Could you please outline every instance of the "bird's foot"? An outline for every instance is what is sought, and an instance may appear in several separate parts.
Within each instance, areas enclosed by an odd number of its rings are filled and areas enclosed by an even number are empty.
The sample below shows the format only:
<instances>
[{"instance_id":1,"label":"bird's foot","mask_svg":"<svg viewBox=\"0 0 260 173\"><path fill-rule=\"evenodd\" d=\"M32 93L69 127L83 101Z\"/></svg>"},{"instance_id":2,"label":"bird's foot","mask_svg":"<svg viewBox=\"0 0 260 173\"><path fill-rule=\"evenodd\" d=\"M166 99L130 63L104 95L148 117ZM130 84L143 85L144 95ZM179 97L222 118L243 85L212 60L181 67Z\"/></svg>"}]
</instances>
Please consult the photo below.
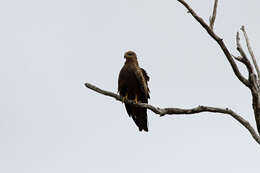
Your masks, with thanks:
<instances>
[{"instance_id":1,"label":"bird's foot","mask_svg":"<svg viewBox=\"0 0 260 173\"><path fill-rule=\"evenodd\" d=\"M138 98L136 94L135 97L134 101L137 105L138 101Z\"/></svg>"},{"instance_id":2,"label":"bird's foot","mask_svg":"<svg viewBox=\"0 0 260 173\"><path fill-rule=\"evenodd\" d=\"M122 98L122 102L126 102L124 101L128 100L128 94L127 94Z\"/></svg>"}]
</instances>

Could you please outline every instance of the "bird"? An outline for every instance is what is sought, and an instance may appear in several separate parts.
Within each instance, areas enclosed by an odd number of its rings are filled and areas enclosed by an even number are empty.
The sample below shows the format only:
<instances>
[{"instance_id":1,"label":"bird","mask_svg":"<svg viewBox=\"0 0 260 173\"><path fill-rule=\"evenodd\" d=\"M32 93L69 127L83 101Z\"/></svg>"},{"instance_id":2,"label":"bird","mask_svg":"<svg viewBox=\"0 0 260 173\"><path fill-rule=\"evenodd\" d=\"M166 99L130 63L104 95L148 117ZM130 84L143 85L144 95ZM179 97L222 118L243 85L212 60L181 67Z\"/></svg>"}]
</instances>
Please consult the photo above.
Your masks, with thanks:
<instances>
[{"instance_id":1,"label":"bird","mask_svg":"<svg viewBox=\"0 0 260 173\"><path fill-rule=\"evenodd\" d=\"M132 117L132 118L139 130L140 131L144 130L144 131L148 132L147 110L146 108L137 107L136 105L125 103L125 100L134 100L135 103L141 102L142 103L148 103L148 99L150 98L150 94L149 96L150 91L148 87L148 82L150 78L145 70L139 66L136 53L133 51L128 51L124 53L125 62L119 73L118 82L118 91L120 96L123 97L123 101L127 112L130 117Z\"/></svg>"}]
</instances>

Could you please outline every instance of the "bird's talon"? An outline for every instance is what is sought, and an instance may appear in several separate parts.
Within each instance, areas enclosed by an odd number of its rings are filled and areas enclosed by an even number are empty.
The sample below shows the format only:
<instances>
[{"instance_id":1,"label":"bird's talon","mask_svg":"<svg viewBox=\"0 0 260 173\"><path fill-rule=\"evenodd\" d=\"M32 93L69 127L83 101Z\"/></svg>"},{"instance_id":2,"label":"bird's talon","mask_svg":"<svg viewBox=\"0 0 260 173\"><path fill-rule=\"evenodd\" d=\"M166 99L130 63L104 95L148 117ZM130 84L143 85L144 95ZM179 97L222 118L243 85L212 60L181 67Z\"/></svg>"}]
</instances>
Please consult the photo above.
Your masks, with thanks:
<instances>
[{"instance_id":1,"label":"bird's talon","mask_svg":"<svg viewBox=\"0 0 260 173\"><path fill-rule=\"evenodd\" d=\"M122 98L122 102L126 102L124 101L128 100L128 94L127 94Z\"/></svg>"},{"instance_id":2,"label":"bird's talon","mask_svg":"<svg viewBox=\"0 0 260 173\"><path fill-rule=\"evenodd\" d=\"M134 101L134 103L138 104L136 103L138 103L138 98L136 94Z\"/></svg>"}]
</instances>

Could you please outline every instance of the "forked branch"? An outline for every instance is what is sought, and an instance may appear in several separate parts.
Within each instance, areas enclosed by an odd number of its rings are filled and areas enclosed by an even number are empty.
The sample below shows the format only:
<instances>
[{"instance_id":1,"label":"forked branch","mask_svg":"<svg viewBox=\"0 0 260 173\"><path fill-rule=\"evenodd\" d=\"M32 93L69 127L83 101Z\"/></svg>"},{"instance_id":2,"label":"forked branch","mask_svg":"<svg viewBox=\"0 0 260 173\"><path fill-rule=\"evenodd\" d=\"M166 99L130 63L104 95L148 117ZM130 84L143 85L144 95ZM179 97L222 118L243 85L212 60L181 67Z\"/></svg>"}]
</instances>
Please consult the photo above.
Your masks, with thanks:
<instances>
[{"instance_id":1,"label":"forked branch","mask_svg":"<svg viewBox=\"0 0 260 173\"><path fill-rule=\"evenodd\" d=\"M241 29L244 35L246 41L247 47L253 62L255 68L258 76L258 79L260 79L260 72L259 67L258 65L252 49L250 44L248 36L245 30L245 27L243 26L242 25Z\"/></svg>"},{"instance_id":2,"label":"forked branch","mask_svg":"<svg viewBox=\"0 0 260 173\"><path fill-rule=\"evenodd\" d=\"M140 107L146 108L157 114L161 116L169 115L190 114L195 114L203 112L207 112L218 113L229 115L235 119L248 130L257 143L260 144L260 138L248 121L247 121L241 116L232 110L228 108L221 108L205 106L198 106L194 108L189 109L175 108L162 108L156 107L152 105L144 103L137 103L137 105L134 101L130 100L125 100L126 103L133 104ZM119 101L123 102L123 98L119 95L109 91L103 90L89 83L85 83L85 86L90 89L103 95L115 98L118 102Z\"/></svg>"},{"instance_id":3,"label":"forked branch","mask_svg":"<svg viewBox=\"0 0 260 173\"><path fill-rule=\"evenodd\" d=\"M239 61L245 65L247 69L249 74L248 76L252 75L253 73L253 68L247 56L242 47L240 43L240 39L239 32L237 32L236 39L237 49L241 56L239 57L235 57L235 59Z\"/></svg>"},{"instance_id":4,"label":"forked branch","mask_svg":"<svg viewBox=\"0 0 260 173\"><path fill-rule=\"evenodd\" d=\"M206 24L202 18L196 14L194 10L183 0L178 0L190 13L201 25L208 33L219 45L224 53L232 68L234 73L241 82L250 89L252 97L252 103L254 111L256 123L259 135L260 133L260 84L259 86L260 73L259 68L257 64L256 59L251 48L247 34L243 25L241 29L243 33L246 40L248 50L251 56L251 58L254 64L255 70L256 68L257 76L254 72L254 69L249 60L241 45L240 44L240 40L239 33L237 33L236 41L237 43L237 49L239 52L241 56L236 57L231 55L225 44L222 39L219 38L214 32L212 22L214 25L214 21L212 17L210 20L210 26ZM245 65L249 74L247 79L241 74L235 61L234 62L234 58ZM214 16L214 11L216 12L217 1L215 0L214 8L213 13L213 18Z\"/></svg>"},{"instance_id":5,"label":"forked branch","mask_svg":"<svg viewBox=\"0 0 260 173\"><path fill-rule=\"evenodd\" d=\"M232 68L232 69L237 77L242 83L248 87L250 85L248 80L244 77L243 76L240 72L233 58L222 39L216 34L214 32L201 17L197 15L195 11L183 0L177 0L184 6L185 6L188 11L201 25L208 33L219 45L224 53Z\"/></svg>"}]
</instances>

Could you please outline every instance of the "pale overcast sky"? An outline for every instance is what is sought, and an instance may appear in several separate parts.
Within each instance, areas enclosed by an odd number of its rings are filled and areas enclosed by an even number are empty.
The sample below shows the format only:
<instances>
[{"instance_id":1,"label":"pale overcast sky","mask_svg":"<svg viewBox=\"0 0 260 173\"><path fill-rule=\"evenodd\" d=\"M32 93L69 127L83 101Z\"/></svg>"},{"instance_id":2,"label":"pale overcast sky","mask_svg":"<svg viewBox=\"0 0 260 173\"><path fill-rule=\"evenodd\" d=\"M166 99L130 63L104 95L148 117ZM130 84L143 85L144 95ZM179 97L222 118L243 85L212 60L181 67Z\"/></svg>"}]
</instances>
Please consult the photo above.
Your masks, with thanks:
<instances>
[{"instance_id":1,"label":"pale overcast sky","mask_svg":"<svg viewBox=\"0 0 260 173\"><path fill-rule=\"evenodd\" d=\"M104 172L123 173L156 173L160 172L167 173L177 172L181 173L200 172L210 173L229 172L243 172L258 173L260 169L260 149L247 130L231 117L225 115L206 113L196 115L159 117L148 110L149 126L149 133L139 132L132 120L128 116L122 103L94 92L84 87L84 82L89 82L107 90L116 92L118 74L124 63L123 53L130 49L137 53L140 66L146 69L151 78L149 84L151 92L150 103L156 106L189 108L199 105L205 105L231 108L242 115L255 127L254 117L251 106L251 96L249 90L241 84L234 75L228 62L217 45L179 2L172 0L159 1L151 0L47 0L43 1L31 0L1 0L0 5L0 75L1 83L0 96L0 173L100 173ZM235 35L241 25L245 25L258 61L260 54L258 47L260 44L259 1L219 0L219 5L215 28L216 33L222 37L233 54L238 55L235 46ZM190 0L188 2L207 22L212 11L214 1ZM240 66L246 76L245 67Z\"/></svg>"}]
</instances>

